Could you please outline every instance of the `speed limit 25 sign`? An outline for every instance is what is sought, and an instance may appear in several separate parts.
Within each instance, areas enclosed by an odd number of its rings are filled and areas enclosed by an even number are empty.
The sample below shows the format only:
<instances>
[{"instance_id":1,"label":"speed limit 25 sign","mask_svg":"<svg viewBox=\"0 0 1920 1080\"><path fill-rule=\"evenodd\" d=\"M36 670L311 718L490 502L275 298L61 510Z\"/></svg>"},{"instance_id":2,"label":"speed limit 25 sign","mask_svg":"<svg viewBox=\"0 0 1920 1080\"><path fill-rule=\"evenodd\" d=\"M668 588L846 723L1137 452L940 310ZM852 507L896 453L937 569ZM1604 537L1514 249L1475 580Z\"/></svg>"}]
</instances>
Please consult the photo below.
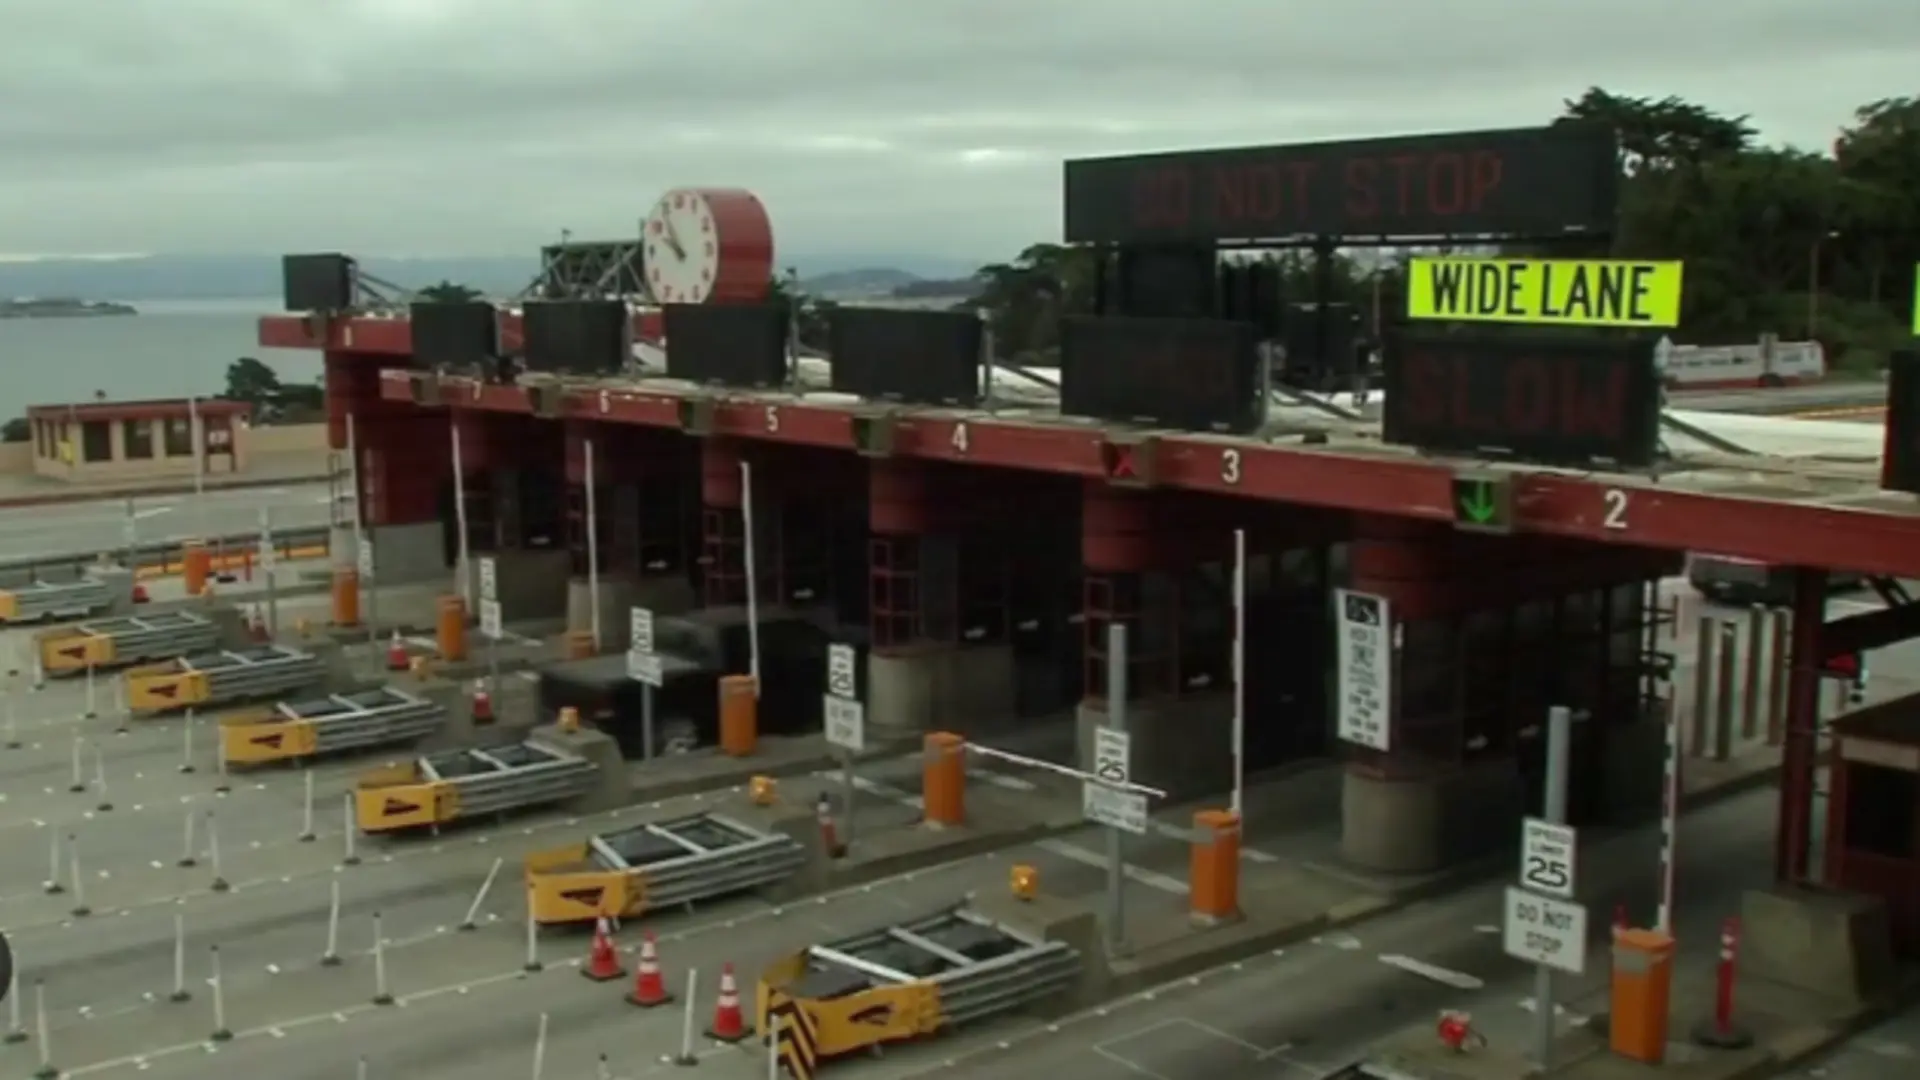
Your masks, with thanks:
<instances>
[{"instance_id":1,"label":"speed limit 25 sign","mask_svg":"<svg viewBox=\"0 0 1920 1080\"><path fill-rule=\"evenodd\" d=\"M1574 828L1529 817L1523 822L1520 885L1533 892L1563 899L1570 899L1575 895L1577 844L1577 833Z\"/></svg>"}]
</instances>

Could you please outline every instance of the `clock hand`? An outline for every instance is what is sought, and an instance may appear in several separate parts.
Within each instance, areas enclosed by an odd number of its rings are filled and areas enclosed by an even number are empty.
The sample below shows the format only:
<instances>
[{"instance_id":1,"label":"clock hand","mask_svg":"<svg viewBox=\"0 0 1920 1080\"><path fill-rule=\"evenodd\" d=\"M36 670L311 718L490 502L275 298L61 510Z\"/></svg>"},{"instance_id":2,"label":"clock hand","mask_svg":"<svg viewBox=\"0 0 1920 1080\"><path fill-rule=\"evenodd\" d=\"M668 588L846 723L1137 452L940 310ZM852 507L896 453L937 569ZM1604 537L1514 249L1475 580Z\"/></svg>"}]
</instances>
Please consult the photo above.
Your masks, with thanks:
<instances>
[{"instance_id":1,"label":"clock hand","mask_svg":"<svg viewBox=\"0 0 1920 1080\"><path fill-rule=\"evenodd\" d=\"M667 216L663 218L668 245L679 260L684 261L686 257L684 249L679 239L671 216Z\"/></svg>"}]
</instances>

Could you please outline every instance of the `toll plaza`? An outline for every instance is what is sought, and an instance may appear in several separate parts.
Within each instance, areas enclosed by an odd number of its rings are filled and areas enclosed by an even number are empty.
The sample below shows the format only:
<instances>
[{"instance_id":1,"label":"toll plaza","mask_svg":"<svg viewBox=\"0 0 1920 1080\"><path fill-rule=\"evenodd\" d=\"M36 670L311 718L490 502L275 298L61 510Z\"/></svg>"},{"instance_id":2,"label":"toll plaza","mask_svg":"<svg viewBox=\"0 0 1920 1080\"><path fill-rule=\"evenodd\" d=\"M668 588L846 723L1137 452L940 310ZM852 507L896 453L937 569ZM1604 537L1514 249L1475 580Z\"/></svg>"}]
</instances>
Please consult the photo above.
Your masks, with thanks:
<instances>
[{"instance_id":1,"label":"toll plaza","mask_svg":"<svg viewBox=\"0 0 1920 1080\"><path fill-rule=\"evenodd\" d=\"M667 1057L742 1080L778 1071L904 1077L949 1059L959 1073L1056 1072L1129 1066L1171 1079L1418 1056L1374 1045L1478 993L1471 1023L1417 1025L1421 1048L1480 1035L1488 1063L1527 1057L1514 964L1538 965L1632 1013L1613 1056L1653 1056L1660 1001L1719 1040L1780 1015L1751 1003L1720 1027L1678 951L1718 947L1697 923L1736 914L1753 970L1865 1002L1879 989L1808 955L1894 949L1883 914L1901 901L1898 853L1821 875L1863 811L1828 809L1818 861L1815 792L1887 790L1864 770L1888 732L1861 731L1843 774L1823 771L1821 692L1842 657L1874 654L1875 688L1899 684L1875 652L1909 632L1899 579L1914 575L1910 411L1890 416L1887 465L1750 451L1722 421L1663 409L1651 332L1682 307L1684 267L1588 259L1614 217L1612 136L1563 127L1068 163L1066 235L1098 268L1091 309L1063 318L1055 367L1012 364L973 313L838 309L824 354L793 348L791 313L767 302L773 224L751 192L703 187L668 191L629 241L558 245L524 303L424 303L333 253L288 256L285 313L261 320L263 346L321 349L340 477L329 589L312 614L351 654L344 674L211 724L168 711L109 740L66 680L30 694L21 762L44 790L0 810L0 860L58 886L12 900L27 917L15 944L33 991L5 1049L28 1067L201 1073L209 1043L236 1064L353 1069L356 1055L458 1076L519 1031L551 1075L635 1074ZM1221 253L1300 246L1329 261L1342 245L1454 234L1511 238L1545 254L1457 271L1515 288L1496 306L1399 282L1372 313L1278 294L1269 271ZM1652 866L1635 825L1765 777L1775 745L1784 759L1774 855L1755 890L1704 849ZM1775 614L1702 607L1674 581L1691 550L1791 567L1791 604ZM76 679L140 650L117 622L48 638ZM149 657L134 677L197 687L243 646L228 639ZM1830 620L1822 567L1868 576L1884 594L1869 609ZM1561 1039L1594 1037L1552 985L1527 1001ZM1447 894L1520 839L1523 865L1494 892ZM1713 837L1753 832L1752 792L1702 821ZM1591 337L1539 336L1514 322L1585 322ZM115 911L113 936L58 932ZM1377 338L1382 369L1358 362L1360 338ZM311 656L305 631L277 644Z\"/></svg>"}]
</instances>

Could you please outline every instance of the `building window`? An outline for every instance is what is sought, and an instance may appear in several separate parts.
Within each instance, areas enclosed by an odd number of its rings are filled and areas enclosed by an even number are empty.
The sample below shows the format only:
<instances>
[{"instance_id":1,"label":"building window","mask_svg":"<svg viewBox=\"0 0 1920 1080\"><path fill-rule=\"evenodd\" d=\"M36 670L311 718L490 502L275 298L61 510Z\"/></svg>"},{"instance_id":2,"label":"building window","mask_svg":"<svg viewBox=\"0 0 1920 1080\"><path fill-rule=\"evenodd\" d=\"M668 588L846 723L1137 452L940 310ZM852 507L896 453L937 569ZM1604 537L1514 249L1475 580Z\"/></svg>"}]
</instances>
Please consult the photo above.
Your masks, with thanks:
<instances>
[{"instance_id":1,"label":"building window","mask_svg":"<svg viewBox=\"0 0 1920 1080\"><path fill-rule=\"evenodd\" d=\"M149 459L154 456L153 421L146 419L131 419L123 422L123 433L124 455L128 460Z\"/></svg>"},{"instance_id":2,"label":"building window","mask_svg":"<svg viewBox=\"0 0 1920 1080\"><path fill-rule=\"evenodd\" d=\"M183 417L176 417L167 419L164 434L164 447L166 455L170 457L188 457L193 455L190 419Z\"/></svg>"},{"instance_id":3,"label":"building window","mask_svg":"<svg viewBox=\"0 0 1920 1080\"><path fill-rule=\"evenodd\" d=\"M111 461L113 456L111 426L107 421L88 421L81 424L82 457L87 463Z\"/></svg>"}]
</instances>

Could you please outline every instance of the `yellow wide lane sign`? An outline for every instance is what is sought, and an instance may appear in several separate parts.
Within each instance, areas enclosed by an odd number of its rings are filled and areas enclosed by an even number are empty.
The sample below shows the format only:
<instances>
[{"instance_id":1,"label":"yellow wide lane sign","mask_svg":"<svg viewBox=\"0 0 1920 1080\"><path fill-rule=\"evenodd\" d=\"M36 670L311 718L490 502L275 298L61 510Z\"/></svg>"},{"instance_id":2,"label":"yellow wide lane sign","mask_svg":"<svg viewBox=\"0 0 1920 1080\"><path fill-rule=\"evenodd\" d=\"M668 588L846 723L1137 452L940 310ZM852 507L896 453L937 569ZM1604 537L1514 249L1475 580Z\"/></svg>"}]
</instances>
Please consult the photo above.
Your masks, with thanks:
<instances>
[{"instance_id":1,"label":"yellow wide lane sign","mask_svg":"<svg viewBox=\"0 0 1920 1080\"><path fill-rule=\"evenodd\" d=\"M1408 294L1408 317L1425 320L1629 328L1673 328L1679 324L1684 265L1677 261L1654 261L1468 258L1416 258L1411 261Z\"/></svg>"}]
</instances>

